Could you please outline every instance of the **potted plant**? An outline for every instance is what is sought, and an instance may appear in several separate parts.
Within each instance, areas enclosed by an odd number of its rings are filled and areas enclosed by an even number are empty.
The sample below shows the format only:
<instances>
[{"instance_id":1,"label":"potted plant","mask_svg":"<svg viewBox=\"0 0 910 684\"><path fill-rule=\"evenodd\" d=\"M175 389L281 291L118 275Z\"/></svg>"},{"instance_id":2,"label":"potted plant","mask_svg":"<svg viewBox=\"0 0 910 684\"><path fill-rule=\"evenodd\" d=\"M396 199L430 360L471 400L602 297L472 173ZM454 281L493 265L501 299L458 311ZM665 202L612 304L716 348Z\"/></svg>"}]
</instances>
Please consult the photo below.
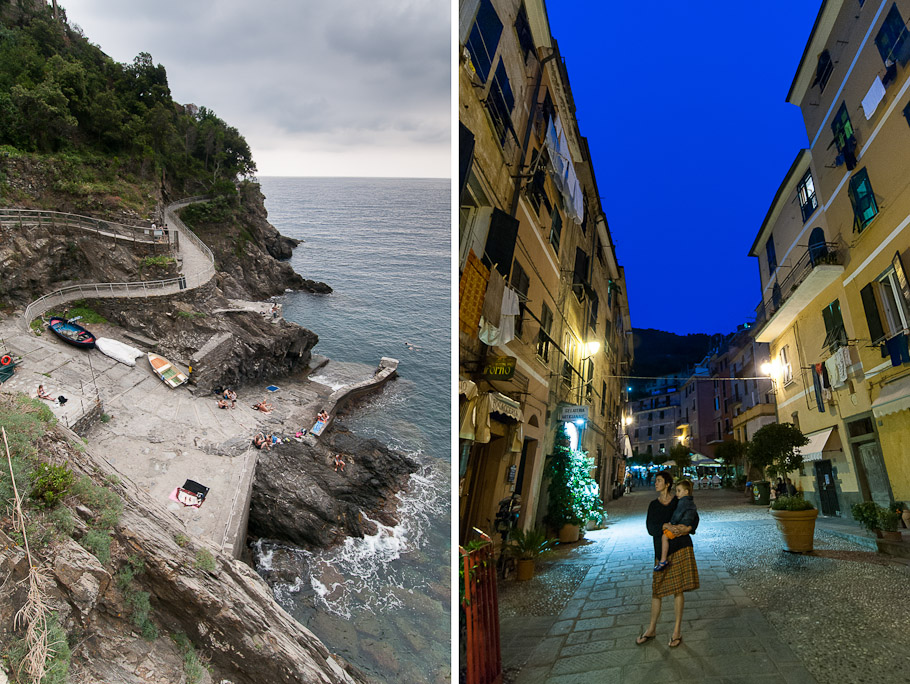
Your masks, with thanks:
<instances>
[{"instance_id":1,"label":"potted plant","mask_svg":"<svg viewBox=\"0 0 910 684\"><path fill-rule=\"evenodd\" d=\"M802 466L803 458L797 448L807 445L809 441L796 426L790 423L773 423L764 426L755 432L748 448L749 459L753 467L771 477L786 478L788 474ZM756 492L755 502L762 505L768 505L770 497L770 482L766 481L753 482L753 487Z\"/></svg>"},{"instance_id":2,"label":"potted plant","mask_svg":"<svg viewBox=\"0 0 910 684\"><path fill-rule=\"evenodd\" d=\"M851 505L851 513L854 519L862 525L868 531L874 534L879 538L883 538L880 516L881 507L873 501L859 503Z\"/></svg>"},{"instance_id":3,"label":"potted plant","mask_svg":"<svg viewBox=\"0 0 910 684\"><path fill-rule=\"evenodd\" d=\"M589 474L594 462L584 452L571 449L568 433L564 426L557 435L553 452L547 462L547 472L549 476L548 495L548 510L546 521L559 532L560 543L569 543L579 540L580 526L585 523L593 512L602 506L598 485Z\"/></svg>"},{"instance_id":4,"label":"potted plant","mask_svg":"<svg viewBox=\"0 0 910 684\"><path fill-rule=\"evenodd\" d=\"M901 518L901 514L893 505L888 508L879 507L878 514L878 523L882 538L891 541L901 541L901 534L898 530L898 525Z\"/></svg>"},{"instance_id":5,"label":"potted plant","mask_svg":"<svg viewBox=\"0 0 910 684\"><path fill-rule=\"evenodd\" d=\"M787 551L800 553L811 552L813 548L814 532L818 511L811 503L800 496L780 496L771 503L771 515L775 520L784 540L784 544Z\"/></svg>"},{"instance_id":6,"label":"potted plant","mask_svg":"<svg viewBox=\"0 0 910 684\"><path fill-rule=\"evenodd\" d=\"M891 504L891 509L897 512L901 518L901 522L904 528L910 528L910 510L905 502L901 501L896 501Z\"/></svg>"},{"instance_id":7,"label":"potted plant","mask_svg":"<svg viewBox=\"0 0 910 684\"><path fill-rule=\"evenodd\" d=\"M506 551L517 559L517 567L516 580L525 581L533 578L535 570L535 561L551 551L556 543L555 539L548 538L545 531L541 528L535 528L527 531L517 530L513 533L511 541Z\"/></svg>"}]
</instances>

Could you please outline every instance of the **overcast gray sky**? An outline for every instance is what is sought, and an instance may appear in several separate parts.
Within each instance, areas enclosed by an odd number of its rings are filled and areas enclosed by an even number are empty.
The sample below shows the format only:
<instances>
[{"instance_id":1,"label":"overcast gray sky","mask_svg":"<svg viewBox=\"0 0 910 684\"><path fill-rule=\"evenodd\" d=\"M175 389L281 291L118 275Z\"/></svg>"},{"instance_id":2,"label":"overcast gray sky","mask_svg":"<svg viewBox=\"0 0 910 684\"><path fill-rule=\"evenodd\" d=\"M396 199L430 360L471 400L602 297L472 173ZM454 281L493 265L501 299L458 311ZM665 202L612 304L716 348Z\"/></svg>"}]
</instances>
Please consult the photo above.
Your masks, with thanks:
<instances>
[{"instance_id":1,"label":"overcast gray sky","mask_svg":"<svg viewBox=\"0 0 910 684\"><path fill-rule=\"evenodd\" d=\"M247 138L261 175L332 176L449 177L451 172L450 42L451 0L221 0L158 0L151 2L112 0L61 0L71 24L81 26L87 38L118 62L131 62L139 52L148 52L166 68L174 100L208 107Z\"/></svg>"}]
</instances>

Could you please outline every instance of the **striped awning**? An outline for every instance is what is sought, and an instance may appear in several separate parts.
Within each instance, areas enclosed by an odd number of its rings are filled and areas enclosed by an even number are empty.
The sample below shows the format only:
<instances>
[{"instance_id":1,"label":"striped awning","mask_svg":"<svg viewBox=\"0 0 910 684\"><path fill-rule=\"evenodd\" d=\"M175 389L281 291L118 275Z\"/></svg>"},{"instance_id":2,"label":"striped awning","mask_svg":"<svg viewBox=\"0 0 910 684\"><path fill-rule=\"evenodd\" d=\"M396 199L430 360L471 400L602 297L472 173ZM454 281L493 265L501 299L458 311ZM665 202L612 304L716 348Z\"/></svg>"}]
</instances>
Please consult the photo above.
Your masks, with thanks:
<instances>
[{"instance_id":1,"label":"striped awning","mask_svg":"<svg viewBox=\"0 0 910 684\"><path fill-rule=\"evenodd\" d=\"M905 377L894 382L884 385L879 395L872 404L873 413L877 418L886 415L910 408L910 378Z\"/></svg>"},{"instance_id":2,"label":"striped awning","mask_svg":"<svg viewBox=\"0 0 910 684\"><path fill-rule=\"evenodd\" d=\"M809 440L808 444L796 450L802 455L804 462L823 460L825 452L835 452L840 450L839 444L836 448L833 443L829 445L830 438L835 428L831 427L812 433L805 435Z\"/></svg>"},{"instance_id":3,"label":"striped awning","mask_svg":"<svg viewBox=\"0 0 910 684\"><path fill-rule=\"evenodd\" d=\"M513 400L498 392L492 391L489 393L490 409L490 413L497 413L511 418L517 422L522 422L522 413L519 402Z\"/></svg>"}]
</instances>

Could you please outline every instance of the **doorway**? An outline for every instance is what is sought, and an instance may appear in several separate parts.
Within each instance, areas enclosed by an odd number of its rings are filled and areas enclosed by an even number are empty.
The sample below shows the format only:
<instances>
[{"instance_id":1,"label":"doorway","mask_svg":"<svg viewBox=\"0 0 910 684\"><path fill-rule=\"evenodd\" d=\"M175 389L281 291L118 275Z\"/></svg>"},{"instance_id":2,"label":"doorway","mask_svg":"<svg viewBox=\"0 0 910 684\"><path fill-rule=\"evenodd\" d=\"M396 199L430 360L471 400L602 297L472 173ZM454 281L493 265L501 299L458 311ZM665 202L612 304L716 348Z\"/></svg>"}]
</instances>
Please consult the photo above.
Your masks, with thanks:
<instances>
[{"instance_id":1,"label":"doorway","mask_svg":"<svg viewBox=\"0 0 910 684\"><path fill-rule=\"evenodd\" d=\"M832 465L830 460L822 460L815 463L815 471L817 487L819 494L820 504L822 515L827 516L835 516L840 515L840 511L833 473Z\"/></svg>"},{"instance_id":2,"label":"doorway","mask_svg":"<svg viewBox=\"0 0 910 684\"><path fill-rule=\"evenodd\" d=\"M893 499L890 483L879 445L872 415L868 415L851 420L846 424L849 443L853 452L861 494L864 501L872 501L883 507L889 506Z\"/></svg>"}]
</instances>

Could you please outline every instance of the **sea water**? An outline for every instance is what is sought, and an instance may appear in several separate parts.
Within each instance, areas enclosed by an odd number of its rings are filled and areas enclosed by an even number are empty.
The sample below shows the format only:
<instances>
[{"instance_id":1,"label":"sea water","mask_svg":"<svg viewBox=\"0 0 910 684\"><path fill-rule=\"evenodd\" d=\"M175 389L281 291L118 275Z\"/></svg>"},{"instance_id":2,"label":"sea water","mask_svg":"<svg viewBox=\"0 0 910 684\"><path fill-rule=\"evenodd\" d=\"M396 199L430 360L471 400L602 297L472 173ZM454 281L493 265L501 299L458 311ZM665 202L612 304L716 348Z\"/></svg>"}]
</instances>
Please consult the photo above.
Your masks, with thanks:
<instances>
[{"instance_id":1,"label":"sea water","mask_svg":"<svg viewBox=\"0 0 910 684\"><path fill-rule=\"evenodd\" d=\"M253 549L258 569L269 581L281 605L321 638L327 647L382 682L448 681L450 645L450 300L450 181L431 179L260 178L270 222L283 234L303 241L292 254L291 265L305 278L326 282L335 290L330 296L288 292L282 299L284 317L316 332L320 339L314 351L333 360L313 378L333 388L371 375L383 355L399 359L399 378L349 411L339 419L348 429L415 456L422 465L398 500L399 525L377 525L377 533L318 553L263 542Z\"/></svg>"}]
</instances>

